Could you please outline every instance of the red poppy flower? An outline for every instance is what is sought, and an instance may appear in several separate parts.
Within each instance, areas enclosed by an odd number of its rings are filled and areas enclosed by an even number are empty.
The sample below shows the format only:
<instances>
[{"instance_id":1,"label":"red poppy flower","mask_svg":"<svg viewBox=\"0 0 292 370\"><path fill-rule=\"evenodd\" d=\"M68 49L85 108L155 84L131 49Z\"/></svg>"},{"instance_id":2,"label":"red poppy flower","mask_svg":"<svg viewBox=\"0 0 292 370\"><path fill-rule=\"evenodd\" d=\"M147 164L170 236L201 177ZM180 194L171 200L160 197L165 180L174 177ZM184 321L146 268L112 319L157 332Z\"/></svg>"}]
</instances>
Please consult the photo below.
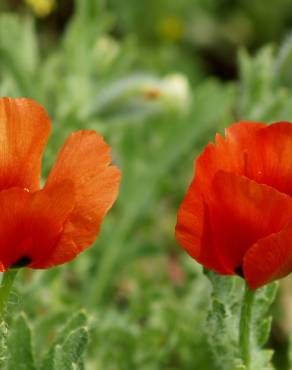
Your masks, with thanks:
<instances>
[{"instance_id":1,"label":"red poppy flower","mask_svg":"<svg viewBox=\"0 0 292 370\"><path fill-rule=\"evenodd\" d=\"M0 103L0 241L0 271L4 271L11 267L47 268L70 261L78 254L92 244L97 237L103 218L116 199L120 180L120 173L117 167L111 165L110 147L104 142L102 137L93 131L87 130L78 131L70 135L60 152L43 189L40 189L40 176L42 156L51 128L49 117L43 108L31 99L21 99L1 98Z\"/></svg>"},{"instance_id":2,"label":"red poppy flower","mask_svg":"<svg viewBox=\"0 0 292 370\"><path fill-rule=\"evenodd\" d=\"M210 142L196 161L196 173L185 198L179 210L176 231L176 236L179 243L192 257L207 268L224 275L240 274L245 278L250 287L254 289L274 280L284 277L292 271L292 123L280 122L267 126L263 123L251 122L241 122L233 125L226 130L225 138L217 134L215 144Z\"/></svg>"}]
</instances>

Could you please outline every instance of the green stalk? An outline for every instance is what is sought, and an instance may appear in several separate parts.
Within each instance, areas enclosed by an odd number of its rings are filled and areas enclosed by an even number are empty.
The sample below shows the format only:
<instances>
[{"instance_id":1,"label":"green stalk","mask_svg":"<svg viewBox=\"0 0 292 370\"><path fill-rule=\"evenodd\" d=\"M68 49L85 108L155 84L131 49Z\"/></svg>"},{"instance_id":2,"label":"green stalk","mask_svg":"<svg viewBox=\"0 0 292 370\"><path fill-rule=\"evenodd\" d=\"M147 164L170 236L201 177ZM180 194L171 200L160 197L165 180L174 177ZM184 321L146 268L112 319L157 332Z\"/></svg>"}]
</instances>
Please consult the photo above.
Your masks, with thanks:
<instances>
[{"instance_id":1,"label":"green stalk","mask_svg":"<svg viewBox=\"0 0 292 370\"><path fill-rule=\"evenodd\" d=\"M85 20L91 20L94 22L96 22L99 16L104 13L104 12L106 8L106 0L76 0L77 14L83 18Z\"/></svg>"},{"instance_id":2,"label":"green stalk","mask_svg":"<svg viewBox=\"0 0 292 370\"><path fill-rule=\"evenodd\" d=\"M255 296L255 291L251 290L246 283L245 290L241 309L240 322L239 342L241 354L243 362L247 369L250 370L251 356L251 337L250 333L251 329L252 309L253 304Z\"/></svg>"},{"instance_id":3,"label":"green stalk","mask_svg":"<svg viewBox=\"0 0 292 370\"><path fill-rule=\"evenodd\" d=\"M17 273L19 269L10 269L3 273L0 288L0 322L4 321L3 320L4 309L7 303L11 290L14 281Z\"/></svg>"}]
</instances>

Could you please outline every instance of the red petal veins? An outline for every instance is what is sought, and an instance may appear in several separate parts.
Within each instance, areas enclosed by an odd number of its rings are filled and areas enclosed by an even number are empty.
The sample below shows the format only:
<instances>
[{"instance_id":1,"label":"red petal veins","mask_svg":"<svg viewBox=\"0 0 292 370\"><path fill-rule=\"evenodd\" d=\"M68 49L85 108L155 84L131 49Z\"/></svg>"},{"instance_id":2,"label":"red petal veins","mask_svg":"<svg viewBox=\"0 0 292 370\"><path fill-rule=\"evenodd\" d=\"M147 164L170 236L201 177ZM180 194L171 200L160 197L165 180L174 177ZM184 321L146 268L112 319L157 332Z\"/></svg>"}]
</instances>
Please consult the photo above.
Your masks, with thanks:
<instances>
[{"instance_id":1,"label":"red petal veins","mask_svg":"<svg viewBox=\"0 0 292 370\"><path fill-rule=\"evenodd\" d=\"M50 121L46 112L42 107L32 100L23 98L16 99L6 98L0 99L0 190L11 187L17 187L26 188L32 191L39 189L39 185L41 170L41 162L43 153L51 128Z\"/></svg>"}]
</instances>

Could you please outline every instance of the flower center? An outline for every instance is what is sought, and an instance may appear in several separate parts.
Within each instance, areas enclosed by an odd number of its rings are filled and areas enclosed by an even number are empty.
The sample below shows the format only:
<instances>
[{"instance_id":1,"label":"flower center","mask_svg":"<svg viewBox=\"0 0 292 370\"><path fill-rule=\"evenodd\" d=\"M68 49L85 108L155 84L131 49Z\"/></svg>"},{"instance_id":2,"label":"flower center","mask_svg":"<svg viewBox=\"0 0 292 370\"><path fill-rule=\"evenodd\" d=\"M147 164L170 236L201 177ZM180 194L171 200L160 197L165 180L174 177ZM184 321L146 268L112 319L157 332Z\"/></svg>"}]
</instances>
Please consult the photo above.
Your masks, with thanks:
<instances>
[{"instance_id":1,"label":"flower center","mask_svg":"<svg viewBox=\"0 0 292 370\"><path fill-rule=\"evenodd\" d=\"M15 263L10 267L13 268L19 268L24 267L28 265L32 262L31 258L27 256L24 256L22 257Z\"/></svg>"}]
</instances>

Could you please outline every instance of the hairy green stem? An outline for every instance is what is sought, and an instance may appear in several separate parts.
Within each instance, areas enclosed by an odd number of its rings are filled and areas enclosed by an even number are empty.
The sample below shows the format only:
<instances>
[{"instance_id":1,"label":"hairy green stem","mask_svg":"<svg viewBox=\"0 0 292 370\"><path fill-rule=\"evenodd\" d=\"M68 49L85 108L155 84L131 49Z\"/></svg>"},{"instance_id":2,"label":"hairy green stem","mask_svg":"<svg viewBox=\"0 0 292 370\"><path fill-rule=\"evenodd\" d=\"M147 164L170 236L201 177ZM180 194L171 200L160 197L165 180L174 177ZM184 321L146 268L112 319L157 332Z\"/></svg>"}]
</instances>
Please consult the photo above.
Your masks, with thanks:
<instances>
[{"instance_id":1,"label":"hairy green stem","mask_svg":"<svg viewBox=\"0 0 292 370\"><path fill-rule=\"evenodd\" d=\"M0 322L3 321L3 317L4 309L7 303L11 290L14 281L17 273L19 269L10 269L3 273L0 288Z\"/></svg>"},{"instance_id":2,"label":"hairy green stem","mask_svg":"<svg viewBox=\"0 0 292 370\"><path fill-rule=\"evenodd\" d=\"M250 370L251 354L251 339L250 332L251 328L252 308L255 296L255 291L251 290L246 283L245 290L241 310L240 322L239 341L240 349L243 362L247 369Z\"/></svg>"}]
</instances>

